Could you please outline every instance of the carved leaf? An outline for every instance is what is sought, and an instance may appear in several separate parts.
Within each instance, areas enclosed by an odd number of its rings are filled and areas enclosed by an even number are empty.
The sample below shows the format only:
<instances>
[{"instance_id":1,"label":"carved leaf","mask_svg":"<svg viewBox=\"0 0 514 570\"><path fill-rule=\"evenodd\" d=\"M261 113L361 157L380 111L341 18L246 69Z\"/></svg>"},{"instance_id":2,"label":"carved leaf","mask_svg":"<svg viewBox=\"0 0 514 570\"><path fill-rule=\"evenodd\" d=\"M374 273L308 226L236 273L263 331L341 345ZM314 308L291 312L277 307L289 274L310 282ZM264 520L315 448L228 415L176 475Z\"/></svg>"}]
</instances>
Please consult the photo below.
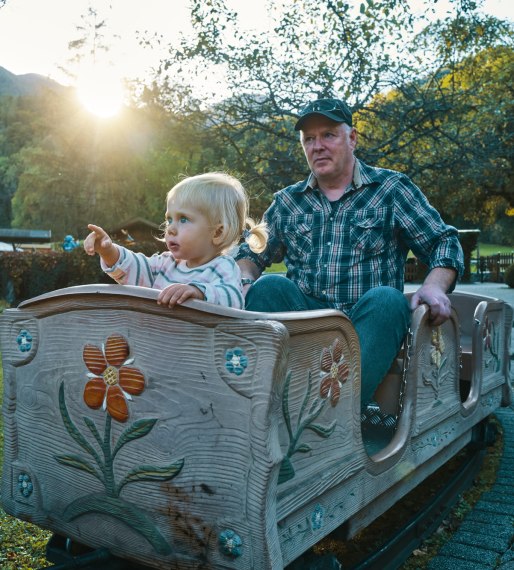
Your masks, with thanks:
<instances>
[{"instance_id":1,"label":"carved leaf","mask_svg":"<svg viewBox=\"0 0 514 570\"><path fill-rule=\"evenodd\" d=\"M295 476L295 471L289 458L290 457L284 457L281 464L278 479L278 484L283 483L291 479Z\"/></svg>"},{"instance_id":2,"label":"carved leaf","mask_svg":"<svg viewBox=\"0 0 514 570\"><path fill-rule=\"evenodd\" d=\"M113 456L115 456L122 446L129 442L140 438L145 436L152 430L154 426L158 419L142 419L136 421L123 432L120 437L113 452Z\"/></svg>"},{"instance_id":3,"label":"carved leaf","mask_svg":"<svg viewBox=\"0 0 514 570\"><path fill-rule=\"evenodd\" d=\"M83 417L84 421L87 426L90 430L93 435L101 447L102 445L102 439L95 424L94 423L89 417Z\"/></svg>"},{"instance_id":4,"label":"carved leaf","mask_svg":"<svg viewBox=\"0 0 514 570\"><path fill-rule=\"evenodd\" d=\"M91 474L97 478L101 481L103 481L93 466L86 461L77 456L71 455L59 455L54 458L61 464L81 470Z\"/></svg>"},{"instance_id":5,"label":"carved leaf","mask_svg":"<svg viewBox=\"0 0 514 570\"><path fill-rule=\"evenodd\" d=\"M290 440L294 439L293 438L290 415L288 405L289 392L292 374L291 371L288 371L286 377L283 396L282 397L282 408L283 414Z\"/></svg>"},{"instance_id":6,"label":"carved leaf","mask_svg":"<svg viewBox=\"0 0 514 570\"><path fill-rule=\"evenodd\" d=\"M167 466L159 467L148 465L143 465L131 471L120 483L118 487L118 494L126 484L137 481L166 481L172 479L179 474L184 464L184 459L181 459Z\"/></svg>"},{"instance_id":7,"label":"carved leaf","mask_svg":"<svg viewBox=\"0 0 514 570\"><path fill-rule=\"evenodd\" d=\"M66 405L64 395L64 383L61 383L59 390L59 406L64 425L70 435L84 450L95 458L100 465L98 456L94 449L79 431L69 416Z\"/></svg>"},{"instance_id":8,"label":"carved leaf","mask_svg":"<svg viewBox=\"0 0 514 570\"><path fill-rule=\"evenodd\" d=\"M311 424L305 427L313 431L318 435L324 438L328 438L334 431L338 420L334 420L329 426L325 426L318 424Z\"/></svg>"}]
</instances>

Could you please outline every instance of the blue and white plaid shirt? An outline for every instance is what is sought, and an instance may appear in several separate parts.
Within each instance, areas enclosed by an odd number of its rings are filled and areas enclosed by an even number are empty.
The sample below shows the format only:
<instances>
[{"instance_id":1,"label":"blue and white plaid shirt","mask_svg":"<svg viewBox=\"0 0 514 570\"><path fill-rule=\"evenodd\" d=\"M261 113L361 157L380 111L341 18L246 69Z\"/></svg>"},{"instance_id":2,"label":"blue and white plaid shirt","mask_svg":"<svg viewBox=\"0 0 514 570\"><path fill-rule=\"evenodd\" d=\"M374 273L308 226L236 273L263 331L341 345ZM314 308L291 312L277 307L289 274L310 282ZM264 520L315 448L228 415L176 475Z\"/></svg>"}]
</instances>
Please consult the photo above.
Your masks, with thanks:
<instances>
[{"instance_id":1,"label":"blue and white plaid shirt","mask_svg":"<svg viewBox=\"0 0 514 570\"><path fill-rule=\"evenodd\" d=\"M274 263L284 261L287 269L287 277L296 283L305 294L327 302L329 306L348 312L360 297L371 288L387 285L403 291L405 261L409 249L431 269L437 267L454 268L460 277L463 270L463 255L456 228L445 224L421 191L406 175L393 171L369 166L356 159L352 184L340 199L332 203L318 190L315 175L275 193L273 202L264 215L270 234L266 251L256 255L243 243L235 259L247 259L253 262L262 270Z\"/></svg>"}]
</instances>

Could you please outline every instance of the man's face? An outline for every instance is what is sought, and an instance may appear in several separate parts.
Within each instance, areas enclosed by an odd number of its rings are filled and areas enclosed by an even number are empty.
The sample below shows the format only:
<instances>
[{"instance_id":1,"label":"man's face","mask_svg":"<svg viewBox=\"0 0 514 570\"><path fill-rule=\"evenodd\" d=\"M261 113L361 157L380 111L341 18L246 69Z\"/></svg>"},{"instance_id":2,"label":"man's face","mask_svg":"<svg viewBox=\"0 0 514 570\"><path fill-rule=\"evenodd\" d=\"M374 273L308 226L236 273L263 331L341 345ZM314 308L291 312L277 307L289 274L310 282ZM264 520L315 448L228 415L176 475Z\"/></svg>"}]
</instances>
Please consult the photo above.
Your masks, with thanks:
<instances>
[{"instance_id":1,"label":"man's face","mask_svg":"<svg viewBox=\"0 0 514 570\"><path fill-rule=\"evenodd\" d=\"M311 115L305 122L301 131L301 142L310 168L319 181L335 181L353 171L354 158L353 154L357 139L356 130L343 123L337 123L321 115Z\"/></svg>"}]
</instances>

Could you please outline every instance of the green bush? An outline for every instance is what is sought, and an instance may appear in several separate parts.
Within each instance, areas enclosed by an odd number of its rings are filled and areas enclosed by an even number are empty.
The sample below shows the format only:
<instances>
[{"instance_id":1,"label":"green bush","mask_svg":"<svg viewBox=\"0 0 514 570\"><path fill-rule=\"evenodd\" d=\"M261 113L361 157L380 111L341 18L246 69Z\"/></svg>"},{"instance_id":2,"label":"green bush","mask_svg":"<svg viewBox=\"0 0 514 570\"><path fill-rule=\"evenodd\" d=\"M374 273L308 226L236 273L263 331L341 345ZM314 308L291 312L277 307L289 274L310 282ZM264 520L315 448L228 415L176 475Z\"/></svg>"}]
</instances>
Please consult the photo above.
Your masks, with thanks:
<instances>
[{"instance_id":1,"label":"green bush","mask_svg":"<svg viewBox=\"0 0 514 570\"><path fill-rule=\"evenodd\" d=\"M0 257L0 299L6 300L9 305L14 306L25 300L54 290L77 285L100 283L113 283L112 279L101 270L98 256L88 256L81 247L68 252L1 252ZM134 250L150 255L162 249L156 242L138 242Z\"/></svg>"},{"instance_id":2,"label":"green bush","mask_svg":"<svg viewBox=\"0 0 514 570\"><path fill-rule=\"evenodd\" d=\"M510 264L512 265L508 266L504 273L504 280L507 285L511 288L514 288L514 264Z\"/></svg>"}]
</instances>

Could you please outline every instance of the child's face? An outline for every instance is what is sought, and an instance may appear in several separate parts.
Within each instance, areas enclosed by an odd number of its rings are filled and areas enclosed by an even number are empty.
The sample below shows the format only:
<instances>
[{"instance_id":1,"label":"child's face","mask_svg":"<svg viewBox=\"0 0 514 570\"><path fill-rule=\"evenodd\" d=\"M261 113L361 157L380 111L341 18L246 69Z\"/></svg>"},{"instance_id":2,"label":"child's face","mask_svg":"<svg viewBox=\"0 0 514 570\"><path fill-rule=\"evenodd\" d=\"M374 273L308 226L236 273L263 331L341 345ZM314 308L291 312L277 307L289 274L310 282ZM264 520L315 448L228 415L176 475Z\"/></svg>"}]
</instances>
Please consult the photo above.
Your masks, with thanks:
<instances>
[{"instance_id":1,"label":"child's face","mask_svg":"<svg viewBox=\"0 0 514 570\"><path fill-rule=\"evenodd\" d=\"M202 265L211 260L219 254L219 250L215 244L216 238L220 226L212 227L209 223L207 217L197 210L178 203L173 198L168 201L166 215L166 226L165 239L168 248L176 260L183 260L187 262L188 267L194 267Z\"/></svg>"}]
</instances>

